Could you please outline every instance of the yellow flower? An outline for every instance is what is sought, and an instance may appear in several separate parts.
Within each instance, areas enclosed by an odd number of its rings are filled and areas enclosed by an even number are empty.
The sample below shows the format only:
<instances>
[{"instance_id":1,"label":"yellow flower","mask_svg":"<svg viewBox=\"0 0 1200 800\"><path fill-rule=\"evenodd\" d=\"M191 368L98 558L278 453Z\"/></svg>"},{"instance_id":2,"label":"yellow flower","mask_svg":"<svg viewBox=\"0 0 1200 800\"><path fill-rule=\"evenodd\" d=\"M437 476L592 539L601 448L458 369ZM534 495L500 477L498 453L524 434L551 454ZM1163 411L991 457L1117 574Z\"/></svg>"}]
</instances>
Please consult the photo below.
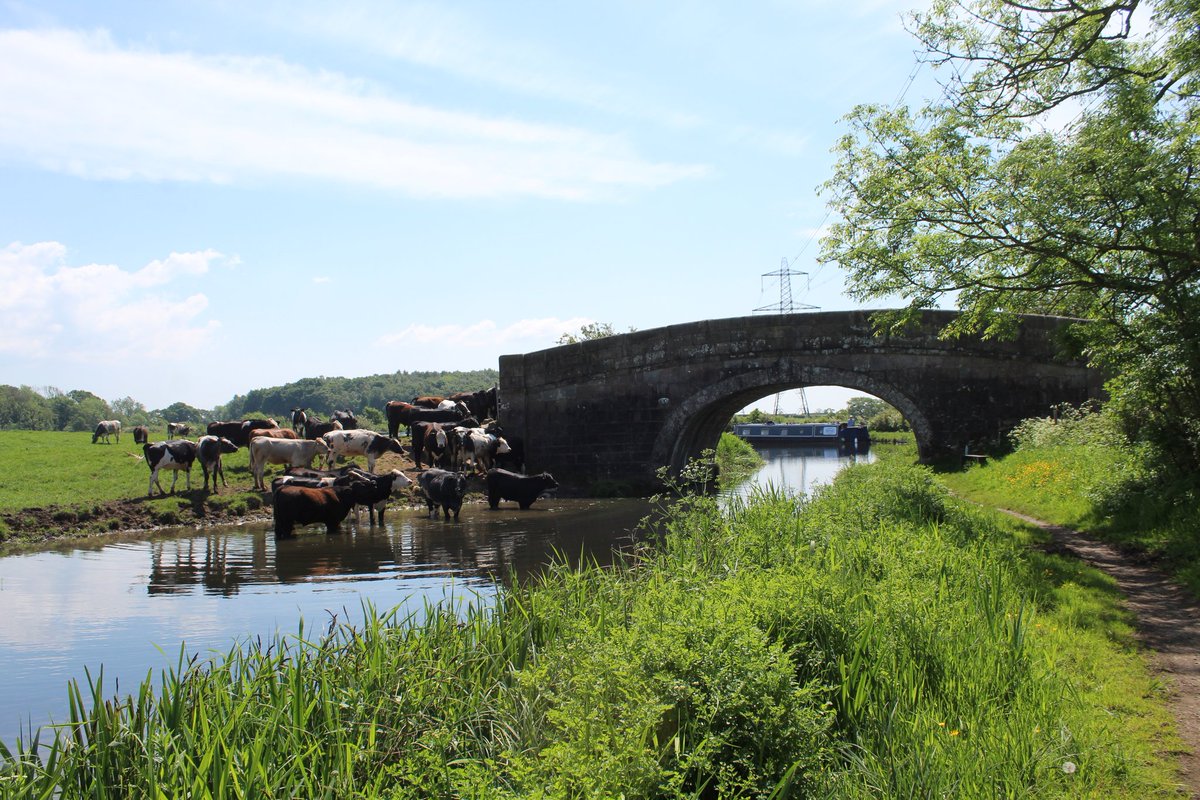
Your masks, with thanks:
<instances>
[{"instance_id":1,"label":"yellow flower","mask_svg":"<svg viewBox=\"0 0 1200 800\"><path fill-rule=\"evenodd\" d=\"M950 736L954 737L959 735L960 731L956 729L949 731Z\"/></svg>"}]
</instances>

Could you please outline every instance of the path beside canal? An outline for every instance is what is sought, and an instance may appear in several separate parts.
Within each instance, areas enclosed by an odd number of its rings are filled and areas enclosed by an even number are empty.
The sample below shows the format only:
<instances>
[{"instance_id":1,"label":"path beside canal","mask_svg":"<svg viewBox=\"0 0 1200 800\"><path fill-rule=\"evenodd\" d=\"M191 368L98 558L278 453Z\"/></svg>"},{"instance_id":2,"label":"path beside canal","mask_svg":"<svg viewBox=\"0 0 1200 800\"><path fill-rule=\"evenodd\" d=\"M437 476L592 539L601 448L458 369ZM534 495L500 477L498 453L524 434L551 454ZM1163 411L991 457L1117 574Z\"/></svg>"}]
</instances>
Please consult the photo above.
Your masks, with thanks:
<instances>
[{"instance_id":1,"label":"path beside canal","mask_svg":"<svg viewBox=\"0 0 1200 800\"><path fill-rule=\"evenodd\" d=\"M1051 524L1010 510L1004 512L1048 532L1052 537L1054 551L1075 557L1112 576L1125 596L1125 604L1136 616L1138 638L1151 653L1153 667L1160 673L1170 692L1170 703L1185 750L1177 754L1182 784L1192 798L1200 798L1200 606L1164 574L1152 568L1139 564L1110 545L1068 528Z\"/></svg>"}]
</instances>

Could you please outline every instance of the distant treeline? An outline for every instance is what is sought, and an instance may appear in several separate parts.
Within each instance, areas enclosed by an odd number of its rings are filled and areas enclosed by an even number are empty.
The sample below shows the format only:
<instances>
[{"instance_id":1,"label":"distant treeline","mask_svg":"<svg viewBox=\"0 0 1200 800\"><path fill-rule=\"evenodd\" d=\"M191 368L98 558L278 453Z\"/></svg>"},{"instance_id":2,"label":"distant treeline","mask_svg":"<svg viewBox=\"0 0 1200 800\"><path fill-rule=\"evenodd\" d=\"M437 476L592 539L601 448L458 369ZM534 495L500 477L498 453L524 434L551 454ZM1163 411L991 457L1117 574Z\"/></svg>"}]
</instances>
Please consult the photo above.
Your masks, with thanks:
<instances>
[{"instance_id":1,"label":"distant treeline","mask_svg":"<svg viewBox=\"0 0 1200 800\"><path fill-rule=\"evenodd\" d=\"M372 409L382 414L384 405L391 400L408 401L419 395L444 395L460 391L473 391L490 388L498 383L499 373L495 368L462 372L400 372L356 378L306 378L284 386L253 390L244 395L235 396L229 403L217 409L222 419L239 419L258 412L277 417L287 415L293 407L301 407L325 416L336 409L349 409L357 412Z\"/></svg>"},{"instance_id":2,"label":"distant treeline","mask_svg":"<svg viewBox=\"0 0 1200 800\"><path fill-rule=\"evenodd\" d=\"M213 409L200 409L179 401L161 409L150 410L131 397L107 401L86 390L61 391L52 387L40 392L27 386L0 385L0 429L92 431L99 420L118 419L126 426L139 425L161 426L169 421L202 424L215 420L234 419L260 415L272 416L285 425L292 407L302 407L326 417L335 409L349 409L372 423L383 419L383 406L390 400L408 400L417 395L444 394L490 388L498 383L498 372L495 368L460 372L400 372L355 378L331 377L306 378L287 385L253 390Z\"/></svg>"}]
</instances>

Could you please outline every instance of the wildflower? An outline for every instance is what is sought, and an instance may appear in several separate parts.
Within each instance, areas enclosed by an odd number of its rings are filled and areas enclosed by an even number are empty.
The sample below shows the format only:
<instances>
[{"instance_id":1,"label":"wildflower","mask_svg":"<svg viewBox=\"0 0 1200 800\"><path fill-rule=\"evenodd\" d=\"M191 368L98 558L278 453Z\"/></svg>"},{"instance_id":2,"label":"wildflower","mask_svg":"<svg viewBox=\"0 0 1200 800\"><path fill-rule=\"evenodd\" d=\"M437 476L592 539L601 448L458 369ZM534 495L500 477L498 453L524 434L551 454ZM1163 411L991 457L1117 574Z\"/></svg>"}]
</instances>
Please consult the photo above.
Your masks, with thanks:
<instances>
[{"instance_id":1,"label":"wildflower","mask_svg":"<svg viewBox=\"0 0 1200 800\"><path fill-rule=\"evenodd\" d=\"M1077 766L1074 762L1070 761L1065 761L1062 766L1062 771L1067 774L1072 774L1076 772Z\"/></svg>"},{"instance_id":2,"label":"wildflower","mask_svg":"<svg viewBox=\"0 0 1200 800\"><path fill-rule=\"evenodd\" d=\"M949 732L950 737L955 737L959 735L960 733L959 729L954 729Z\"/></svg>"}]
</instances>

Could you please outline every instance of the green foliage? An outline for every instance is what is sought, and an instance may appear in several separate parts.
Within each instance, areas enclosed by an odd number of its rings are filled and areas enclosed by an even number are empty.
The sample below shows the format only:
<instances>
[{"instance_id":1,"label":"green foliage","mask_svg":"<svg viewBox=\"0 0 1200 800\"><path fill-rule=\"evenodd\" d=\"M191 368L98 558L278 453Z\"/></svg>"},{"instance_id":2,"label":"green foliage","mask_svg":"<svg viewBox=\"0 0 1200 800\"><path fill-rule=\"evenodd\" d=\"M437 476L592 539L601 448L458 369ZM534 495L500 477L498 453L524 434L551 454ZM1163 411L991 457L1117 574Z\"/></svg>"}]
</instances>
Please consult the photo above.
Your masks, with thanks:
<instances>
[{"instance_id":1,"label":"green foliage","mask_svg":"<svg viewBox=\"0 0 1200 800\"><path fill-rule=\"evenodd\" d=\"M760 454L746 441L728 432L722 432L715 453L720 485L723 489L738 486L753 475L764 463Z\"/></svg>"},{"instance_id":2,"label":"green foliage","mask_svg":"<svg viewBox=\"0 0 1200 800\"><path fill-rule=\"evenodd\" d=\"M48 400L27 386L17 387L6 385L0 385L0 429L50 430L55 422L55 416Z\"/></svg>"},{"instance_id":3,"label":"green foliage","mask_svg":"<svg viewBox=\"0 0 1200 800\"><path fill-rule=\"evenodd\" d=\"M53 429L64 431L93 431L99 421L113 418L111 409L106 402L92 393L82 390L74 390L64 394L50 389L49 403L54 417Z\"/></svg>"},{"instance_id":4,"label":"green foliage","mask_svg":"<svg viewBox=\"0 0 1200 800\"><path fill-rule=\"evenodd\" d=\"M866 424L871 431L880 432L894 432L909 431L910 427L899 411L889 408L866 419Z\"/></svg>"},{"instance_id":5,"label":"green foliage","mask_svg":"<svg viewBox=\"0 0 1200 800\"><path fill-rule=\"evenodd\" d=\"M1016 313L1050 313L1087 319L1075 329L1073 347L1113 378L1108 389L1127 426L1155 445L1177 470L1200 473L1200 241L1194 233L1200 213L1200 138L1197 134L1197 11L1194 2L1097 6L1063 4L1032 7L1007 0L934 3L928 12L913 16L913 28L931 63L952 65L954 77L940 100L920 110L861 105L847 116L850 131L839 145L839 161L826 187L839 220L823 243L823 257L848 269L851 295L862 300L900 296L908 305L904 313L878 317L881 328L902 324L912 312L951 300L964 312L946 335L973 330L997 337L1014 333ZM1066 126L1049 115L1069 100L1081 108ZM1146 26L1144 37L1129 37L1130 24Z\"/></svg>"},{"instance_id":6,"label":"green foliage","mask_svg":"<svg viewBox=\"0 0 1200 800\"><path fill-rule=\"evenodd\" d=\"M583 324L576 334L568 332L564 333L555 341L559 345L565 345L604 338L617 334L611 323L597 323ZM636 328L631 327L628 332L635 332Z\"/></svg>"},{"instance_id":7,"label":"green foliage","mask_svg":"<svg viewBox=\"0 0 1200 800\"><path fill-rule=\"evenodd\" d=\"M214 419L210 412L196 408L182 402L175 402L155 412L156 417L164 424L168 422L180 422L187 423L197 426L202 426Z\"/></svg>"},{"instance_id":8,"label":"green foliage","mask_svg":"<svg viewBox=\"0 0 1200 800\"><path fill-rule=\"evenodd\" d=\"M848 400L845 413L845 417L854 417L858 420L865 421L882 413L891 408L886 402L874 397L853 397Z\"/></svg>"},{"instance_id":9,"label":"green foliage","mask_svg":"<svg viewBox=\"0 0 1200 800\"><path fill-rule=\"evenodd\" d=\"M289 418L291 408L305 408L326 418L335 410L350 409L360 417L372 410L378 413L375 429L382 427L383 410L387 402L395 400L409 401L417 395L446 395L461 391L476 391L497 385L499 377L497 369L485 369L470 371L440 372L400 372L355 378L329 377L306 378L287 385L255 390L235 397L226 405L218 407L213 413L222 419L245 419L253 409L278 420Z\"/></svg>"},{"instance_id":10,"label":"green foliage","mask_svg":"<svg viewBox=\"0 0 1200 800\"><path fill-rule=\"evenodd\" d=\"M1014 452L1001 459L992 459L985 468L945 476L956 490L988 504L1022 511L1044 520L1088 531L1126 548L1142 552L1175 574L1195 594L1200 595L1200 542L1194 534L1200 525L1196 510L1200 499L1193 475L1177 473L1152 445L1127 439L1122 417L1111 409L1099 411L1063 407L1054 417L1026 420L1012 432Z\"/></svg>"}]
</instances>

